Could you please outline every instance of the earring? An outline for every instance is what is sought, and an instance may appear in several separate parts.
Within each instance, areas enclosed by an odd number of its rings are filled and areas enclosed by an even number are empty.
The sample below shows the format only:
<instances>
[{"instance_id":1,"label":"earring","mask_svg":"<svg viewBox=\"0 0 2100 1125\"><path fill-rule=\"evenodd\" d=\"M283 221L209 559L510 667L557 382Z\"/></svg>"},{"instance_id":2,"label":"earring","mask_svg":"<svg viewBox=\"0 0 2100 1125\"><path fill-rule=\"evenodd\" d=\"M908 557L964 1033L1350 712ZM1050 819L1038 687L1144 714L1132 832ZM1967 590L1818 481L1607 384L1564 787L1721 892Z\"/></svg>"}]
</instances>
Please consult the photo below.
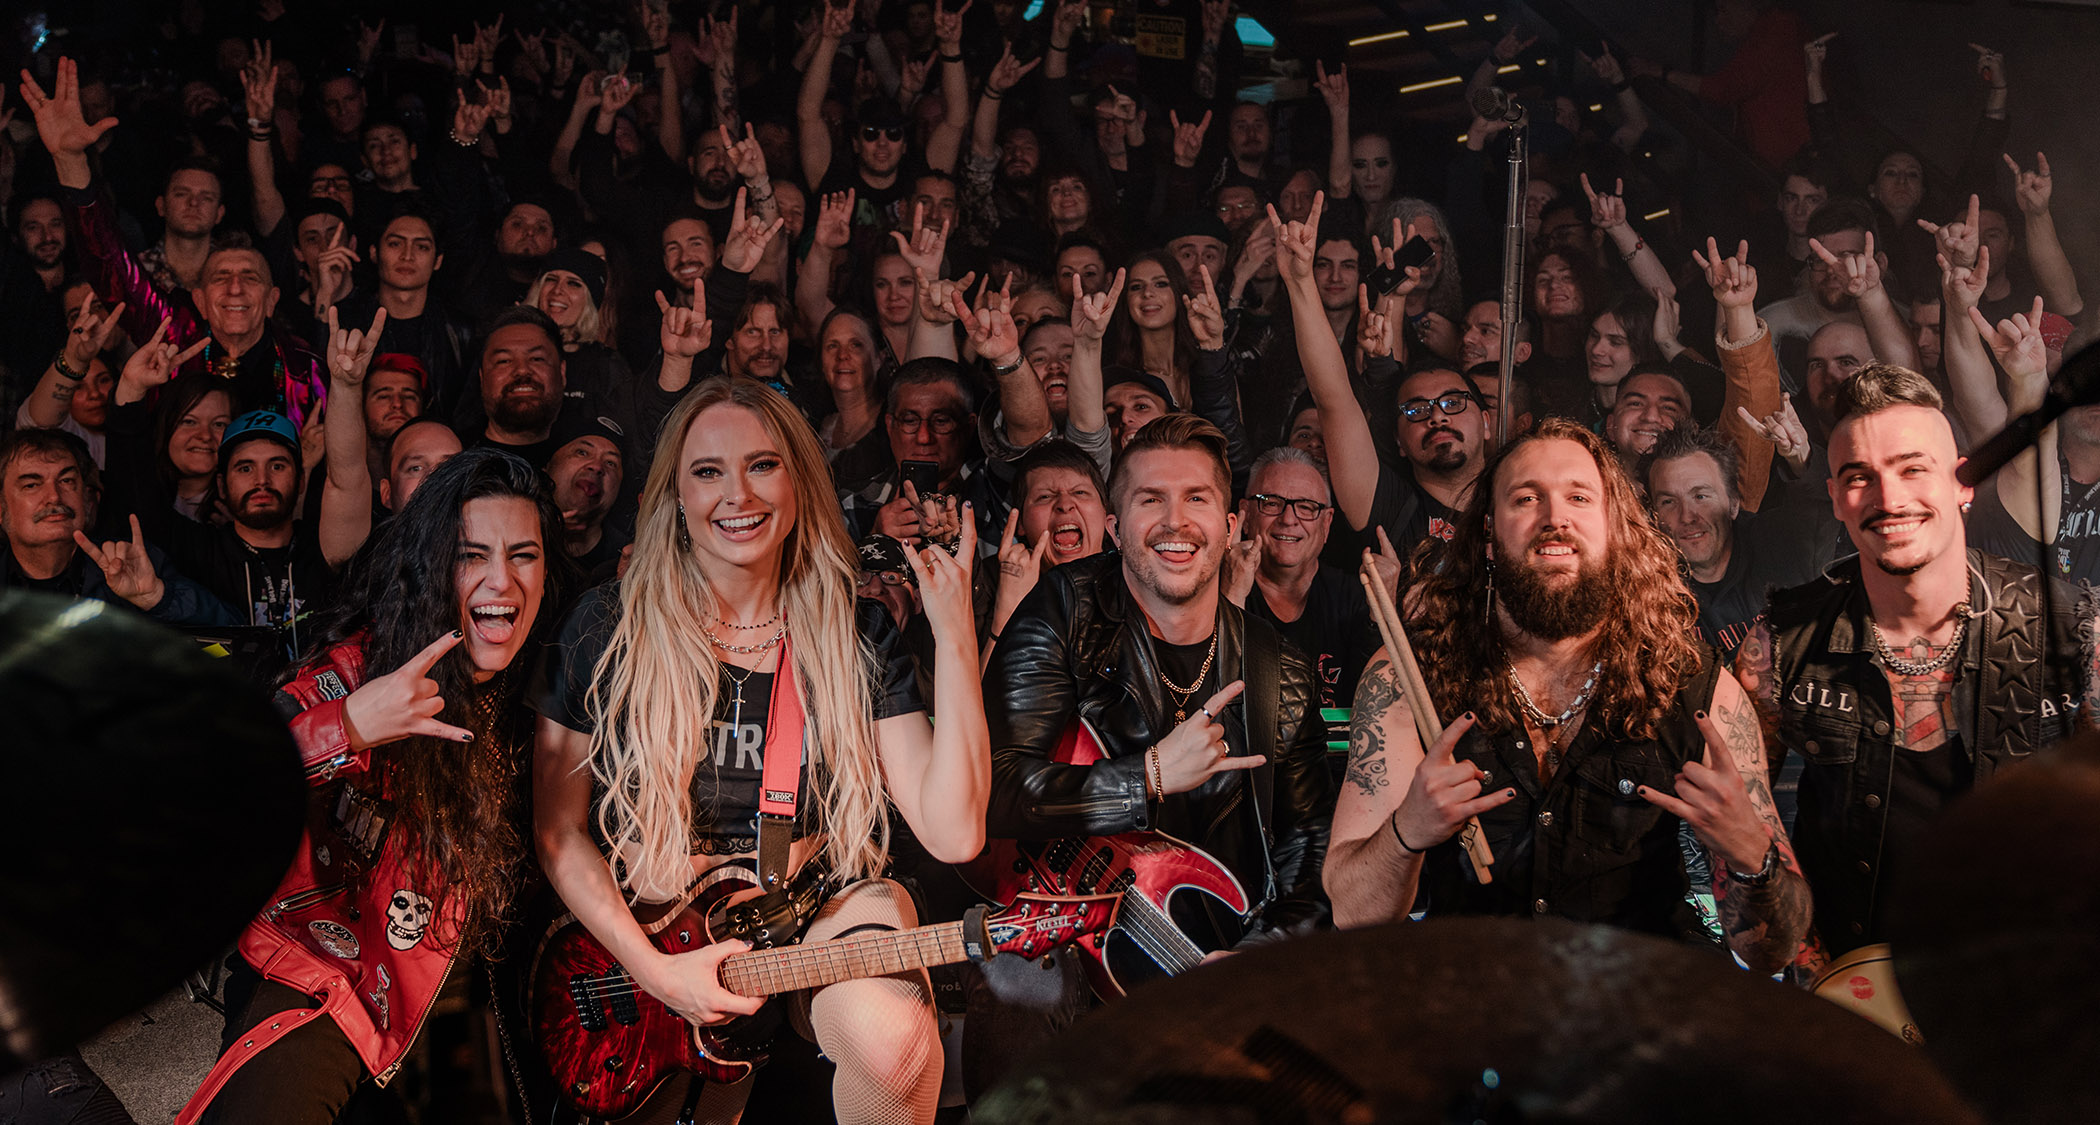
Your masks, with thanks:
<instances>
[{"instance_id":1,"label":"earring","mask_svg":"<svg viewBox=\"0 0 2100 1125\"><path fill-rule=\"evenodd\" d=\"M1495 562L1491 548L1485 555L1486 585L1483 616L1483 629L1492 629L1494 616L1495 594L1494 584Z\"/></svg>"},{"instance_id":2,"label":"earring","mask_svg":"<svg viewBox=\"0 0 2100 1125\"><path fill-rule=\"evenodd\" d=\"M677 530L679 547L688 552L692 550L693 544L686 521L686 516L682 501L678 503L677 520Z\"/></svg>"},{"instance_id":3,"label":"earring","mask_svg":"<svg viewBox=\"0 0 2100 1125\"><path fill-rule=\"evenodd\" d=\"M1973 502L1966 501L1961 503L1960 510L1965 516L1970 512L1973 505Z\"/></svg>"}]
</instances>

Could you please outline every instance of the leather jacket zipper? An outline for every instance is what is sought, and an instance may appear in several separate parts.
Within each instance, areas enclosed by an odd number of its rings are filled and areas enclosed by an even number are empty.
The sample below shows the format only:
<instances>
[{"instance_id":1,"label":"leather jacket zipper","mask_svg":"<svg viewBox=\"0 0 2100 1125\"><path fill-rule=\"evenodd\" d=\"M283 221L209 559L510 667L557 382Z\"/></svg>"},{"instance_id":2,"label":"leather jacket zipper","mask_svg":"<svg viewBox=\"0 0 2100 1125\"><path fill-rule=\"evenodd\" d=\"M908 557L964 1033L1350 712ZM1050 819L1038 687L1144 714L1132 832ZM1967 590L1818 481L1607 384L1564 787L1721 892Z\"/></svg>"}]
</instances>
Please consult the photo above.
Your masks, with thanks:
<instances>
[{"instance_id":1,"label":"leather jacket zipper","mask_svg":"<svg viewBox=\"0 0 2100 1125\"><path fill-rule=\"evenodd\" d=\"M1132 802L1126 797L1093 797L1070 803L1050 804L1041 804L1034 806L1034 812L1041 816L1090 816L1110 812L1129 812Z\"/></svg>"},{"instance_id":2,"label":"leather jacket zipper","mask_svg":"<svg viewBox=\"0 0 2100 1125\"><path fill-rule=\"evenodd\" d=\"M374 1077L375 1084L383 1088L396 1076L438 1001L453 969L460 958L459 949L455 943L453 951L448 957L444 971L441 975L411 1034L404 1042L401 1055L382 1072ZM464 937L471 922L471 909L461 924L459 935Z\"/></svg>"},{"instance_id":3,"label":"leather jacket zipper","mask_svg":"<svg viewBox=\"0 0 2100 1125\"><path fill-rule=\"evenodd\" d=\"M274 922L284 913L306 909L341 892L346 886L345 881L317 887L285 897L270 906L263 914L263 920Z\"/></svg>"}]
</instances>

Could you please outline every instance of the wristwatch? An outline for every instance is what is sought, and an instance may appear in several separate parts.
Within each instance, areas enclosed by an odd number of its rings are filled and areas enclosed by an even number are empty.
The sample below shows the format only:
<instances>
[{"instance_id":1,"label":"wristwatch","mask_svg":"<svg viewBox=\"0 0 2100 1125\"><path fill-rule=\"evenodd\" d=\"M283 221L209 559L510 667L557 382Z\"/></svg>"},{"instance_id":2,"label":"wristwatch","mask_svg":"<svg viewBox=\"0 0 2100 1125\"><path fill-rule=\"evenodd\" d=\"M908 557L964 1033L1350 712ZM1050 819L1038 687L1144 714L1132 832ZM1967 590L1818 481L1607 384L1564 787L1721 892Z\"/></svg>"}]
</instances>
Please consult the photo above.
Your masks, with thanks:
<instances>
[{"instance_id":1,"label":"wristwatch","mask_svg":"<svg viewBox=\"0 0 2100 1125\"><path fill-rule=\"evenodd\" d=\"M1778 868L1779 862L1779 851L1775 840L1768 847L1762 866L1758 872L1752 875L1744 875L1735 871L1723 860L1723 867L1731 881L1739 886L1758 887L1768 884Z\"/></svg>"}]
</instances>

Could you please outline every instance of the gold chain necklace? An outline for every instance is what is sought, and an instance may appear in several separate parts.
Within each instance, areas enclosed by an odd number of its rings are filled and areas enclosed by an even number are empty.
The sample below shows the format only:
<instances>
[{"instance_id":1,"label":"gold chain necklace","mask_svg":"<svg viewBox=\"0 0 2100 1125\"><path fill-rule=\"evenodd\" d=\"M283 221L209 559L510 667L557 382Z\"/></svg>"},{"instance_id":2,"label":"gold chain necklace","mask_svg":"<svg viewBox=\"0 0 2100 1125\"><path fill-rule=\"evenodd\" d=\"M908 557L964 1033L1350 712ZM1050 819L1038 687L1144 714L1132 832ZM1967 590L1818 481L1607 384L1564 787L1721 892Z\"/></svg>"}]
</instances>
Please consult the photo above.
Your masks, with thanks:
<instances>
[{"instance_id":1,"label":"gold chain necklace","mask_svg":"<svg viewBox=\"0 0 2100 1125\"><path fill-rule=\"evenodd\" d=\"M1203 685L1209 673L1217 653L1218 637L1215 629L1211 635L1209 648L1201 668L1189 687L1185 689L1178 686L1167 677L1162 667L1157 673L1160 682L1176 697L1174 718L1177 724L1185 721L1188 704L1194 695Z\"/></svg>"}]
</instances>

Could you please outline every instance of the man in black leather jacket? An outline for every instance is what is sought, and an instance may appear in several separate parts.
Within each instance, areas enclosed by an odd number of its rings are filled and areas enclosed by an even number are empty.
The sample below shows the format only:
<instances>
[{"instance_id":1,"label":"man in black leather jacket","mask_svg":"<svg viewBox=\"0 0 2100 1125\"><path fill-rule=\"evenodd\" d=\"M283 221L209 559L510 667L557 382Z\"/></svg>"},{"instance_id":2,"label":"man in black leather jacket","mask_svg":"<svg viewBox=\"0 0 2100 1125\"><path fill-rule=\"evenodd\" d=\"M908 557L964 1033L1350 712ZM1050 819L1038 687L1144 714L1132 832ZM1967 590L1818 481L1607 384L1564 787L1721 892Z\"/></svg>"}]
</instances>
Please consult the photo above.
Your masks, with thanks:
<instances>
[{"instance_id":1,"label":"man in black leather jacket","mask_svg":"<svg viewBox=\"0 0 2100 1125\"><path fill-rule=\"evenodd\" d=\"M986 705L993 744L993 785L987 828L992 837L1037 839L1158 830L1205 850L1237 874L1253 908L1247 923L1254 932L1309 929L1328 913L1319 879L1333 803L1313 669L1305 657L1219 595L1219 566L1235 531L1223 434L1198 417L1177 414L1150 423L1124 449L1109 487L1119 550L1058 567L1040 583L1009 621L985 675ZM1084 717L1101 737L1104 759L1091 765L1065 765L1049 758L1073 718ZM1248 658L1257 644L1276 654L1273 675L1249 669ZM1250 732L1250 716L1272 715L1275 730Z\"/></svg>"}]
</instances>

